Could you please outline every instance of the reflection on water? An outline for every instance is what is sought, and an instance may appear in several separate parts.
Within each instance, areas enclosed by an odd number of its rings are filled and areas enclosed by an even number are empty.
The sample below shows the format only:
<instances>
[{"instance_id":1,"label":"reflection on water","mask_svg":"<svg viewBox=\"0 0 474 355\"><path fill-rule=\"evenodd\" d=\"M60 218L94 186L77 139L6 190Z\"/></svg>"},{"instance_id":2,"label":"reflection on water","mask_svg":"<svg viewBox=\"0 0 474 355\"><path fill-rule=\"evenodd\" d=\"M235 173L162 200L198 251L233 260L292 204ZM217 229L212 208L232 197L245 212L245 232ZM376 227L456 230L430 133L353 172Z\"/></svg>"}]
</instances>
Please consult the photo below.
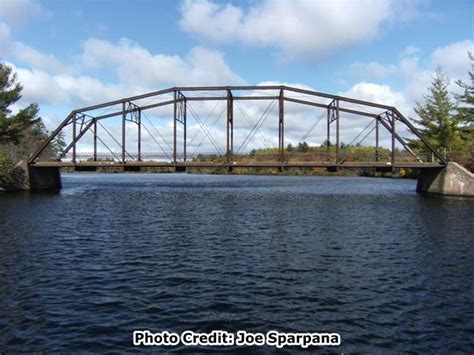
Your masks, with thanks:
<instances>
[{"instance_id":1,"label":"reflection on water","mask_svg":"<svg viewBox=\"0 0 474 355\"><path fill-rule=\"evenodd\" d=\"M134 174L64 174L62 192L51 194L0 194L0 350L62 350L132 350L131 334L134 329L166 330L178 332L188 329L199 331L224 330L316 332L339 332L343 343L336 351L459 351L472 352L474 335L474 243L473 200L424 196L415 194L415 181L367 178L230 176Z\"/></svg>"}]
</instances>

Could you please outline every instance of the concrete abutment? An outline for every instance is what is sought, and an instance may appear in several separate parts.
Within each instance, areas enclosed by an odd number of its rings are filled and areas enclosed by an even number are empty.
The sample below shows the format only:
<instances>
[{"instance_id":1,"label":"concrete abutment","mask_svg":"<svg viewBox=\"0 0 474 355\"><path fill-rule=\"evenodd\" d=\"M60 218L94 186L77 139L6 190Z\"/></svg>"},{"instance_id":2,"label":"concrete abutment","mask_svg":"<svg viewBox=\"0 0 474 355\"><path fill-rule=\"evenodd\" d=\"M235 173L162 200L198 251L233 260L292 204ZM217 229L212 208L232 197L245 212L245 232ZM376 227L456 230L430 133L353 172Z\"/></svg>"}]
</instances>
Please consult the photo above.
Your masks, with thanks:
<instances>
[{"instance_id":1,"label":"concrete abutment","mask_svg":"<svg viewBox=\"0 0 474 355\"><path fill-rule=\"evenodd\" d=\"M474 197L474 174L470 172L459 164L453 162L449 162L446 167L421 169L419 173L417 187L417 192L422 193L436 194L458 196L470 196Z\"/></svg>"},{"instance_id":2,"label":"concrete abutment","mask_svg":"<svg viewBox=\"0 0 474 355\"><path fill-rule=\"evenodd\" d=\"M44 167L38 168L33 165L29 165L27 169L28 172L29 188L32 191L49 190L60 190L62 187L60 172L60 167Z\"/></svg>"}]
</instances>

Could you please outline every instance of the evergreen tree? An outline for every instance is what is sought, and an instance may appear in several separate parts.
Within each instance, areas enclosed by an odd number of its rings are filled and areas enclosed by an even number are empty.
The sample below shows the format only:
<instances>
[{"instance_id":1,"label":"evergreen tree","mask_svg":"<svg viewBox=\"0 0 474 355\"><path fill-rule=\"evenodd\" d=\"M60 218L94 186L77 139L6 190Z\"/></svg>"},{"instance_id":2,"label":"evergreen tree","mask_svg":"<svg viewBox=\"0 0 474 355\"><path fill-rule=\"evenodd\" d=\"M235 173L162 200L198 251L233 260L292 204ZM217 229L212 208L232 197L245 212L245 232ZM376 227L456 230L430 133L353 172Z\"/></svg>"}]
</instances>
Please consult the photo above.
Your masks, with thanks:
<instances>
[{"instance_id":1,"label":"evergreen tree","mask_svg":"<svg viewBox=\"0 0 474 355\"><path fill-rule=\"evenodd\" d=\"M424 96L425 103L418 103L414 110L419 117L416 119L412 119L420 128L420 132L438 149L444 151L450 151L459 147L462 143L460 132L460 121L459 116L454 115L455 106L450 97L448 90L448 81L440 67L438 67L434 76L429 90L429 94ZM410 145L415 148L422 146L419 141L411 140Z\"/></svg>"},{"instance_id":2,"label":"evergreen tree","mask_svg":"<svg viewBox=\"0 0 474 355\"><path fill-rule=\"evenodd\" d=\"M474 124L474 55L469 51L468 55L471 61L471 69L473 70L468 72L470 80L470 83L465 83L461 80L457 80L455 83L465 91L461 94L455 94L455 98L457 99L458 103L457 112L459 117L458 118L461 123L471 128Z\"/></svg>"},{"instance_id":3,"label":"evergreen tree","mask_svg":"<svg viewBox=\"0 0 474 355\"><path fill-rule=\"evenodd\" d=\"M303 153L304 153L309 151L309 147L308 143L304 141L305 142L302 142L298 143L297 151Z\"/></svg>"},{"instance_id":4,"label":"evergreen tree","mask_svg":"<svg viewBox=\"0 0 474 355\"><path fill-rule=\"evenodd\" d=\"M20 109L16 114L12 114L11 106L16 103L21 99L22 86L17 80L17 78L11 67L1 62L0 64L0 165L10 165L31 155L36 148L46 140L49 135L41 119L38 115L39 109L37 104L33 103L24 108ZM61 133L45 151L44 155L50 157L55 155L64 148L65 144Z\"/></svg>"},{"instance_id":5,"label":"evergreen tree","mask_svg":"<svg viewBox=\"0 0 474 355\"><path fill-rule=\"evenodd\" d=\"M29 104L26 108L20 109L18 113L13 116L10 106L17 102L21 97L22 86L17 81L16 74L12 72L12 68L0 62L0 144L11 143L18 144L25 130L40 122L42 120L37 115L39 110L37 104Z\"/></svg>"},{"instance_id":6,"label":"evergreen tree","mask_svg":"<svg viewBox=\"0 0 474 355\"><path fill-rule=\"evenodd\" d=\"M474 171L474 157L472 153L474 146L474 55L470 52L468 52L469 59L471 60L471 71L468 71L470 82L469 84L460 80L456 80L456 84L463 89L463 94L454 94L454 95L458 102L457 113L457 117L462 126L461 127L461 133L464 143L462 148L456 158L462 164L471 171Z\"/></svg>"},{"instance_id":7,"label":"evergreen tree","mask_svg":"<svg viewBox=\"0 0 474 355\"><path fill-rule=\"evenodd\" d=\"M326 141L325 139L321 145L321 147L331 147L332 145L331 141L326 139Z\"/></svg>"}]
</instances>

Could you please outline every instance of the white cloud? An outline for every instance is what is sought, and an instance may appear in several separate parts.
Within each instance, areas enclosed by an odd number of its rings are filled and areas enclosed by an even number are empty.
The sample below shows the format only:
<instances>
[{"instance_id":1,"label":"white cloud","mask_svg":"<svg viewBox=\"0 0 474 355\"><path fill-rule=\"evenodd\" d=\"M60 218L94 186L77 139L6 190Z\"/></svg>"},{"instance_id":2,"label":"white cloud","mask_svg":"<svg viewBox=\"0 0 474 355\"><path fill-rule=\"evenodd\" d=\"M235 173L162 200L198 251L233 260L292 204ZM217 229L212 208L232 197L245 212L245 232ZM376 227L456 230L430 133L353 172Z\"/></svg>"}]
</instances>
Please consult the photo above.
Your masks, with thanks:
<instances>
[{"instance_id":1,"label":"white cloud","mask_svg":"<svg viewBox=\"0 0 474 355\"><path fill-rule=\"evenodd\" d=\"M365 82L359 82L346 91L340 95L363 100L391 106L396 106L400 107L405 105L405 100L402 94L394 91L387 85L382 85Z\"/></svg>"},{"instance_id":2,"label":"white cloud","mask_svg":"<svg viewBox=\"0 0 474 355\"><path fill-rule=\"evenodd\" d=\"M19 80L23 85L23 101L28 102L37 102L43 105L72 105L71 109L77 108L77 106L91 104L114 99L121 96L125 88L119 85L104 84L97 79L87 76L75 76L67 74L51 74L41 70L36 69L14 68L17 74Z\"/></svg>"},{"instance_id":3,"label":"white cloud","mask_svg":"<svg viewBox=\"0 0 474 355\"><path fill-rule=\"evenodd\" d=\"M453 78L464 77L468 69L470 69L470 61L468 57L468 51L474 53L474 40L464 40L447 45L436 49L432 54L431 59L433 66L440 66Z\"/></svg>"},{"instance_id":4,"label":"white cloud","mask_svg":"<svg viewBox=\"0 0 474 355\"><path fill-rule=\"evenodd\" d=\"M474 41L470 40L464 40L439 47L434 50L427 63L421 61L418 55L419 52L402 57L398 65L405 85L404 93L407 101L414 105L416 101L422 101L423 95L427 94L427 90L430 85L437 66L441 66L449 81L449 88L450 92L455 92L459 91L459 87L455 83L456 80L461 79L465 80L471 65L467 53L469 51L474 51Z\"/></svg>"},{"instance_id":5,"label":"white cloud","mask_svg":"<svg viewBox=\"0 0 474 355\"><path fill-rule=\"evenodd\" d=\"M446 45L435 49L426 62L420 59L421 52L418 48L410 46L402 52L400 61L396 64L382 65L383 71L388 68L402 81L401 89L396 90L389 86L367 82L358 82L349 89L341 93L341 95L389 105L397 107L406 117L416 117L413 108L417 102L423 102L423 96L428 93L428 88L431 84L436 67L440 65L450 81L448 88L450 92L455 92L459 89L455 83L458 78L466 81L467 74L471 64L467 55L467 51L474 51L474 42L470 40L465 40ZM349 72L355 68L369 75L374 63L364 63L356 62L349 67ZM410 135L409 131L403 130L404 136ZM372 78L377 77L372 74Z\"/></svg>"},{"instance_id":6,"label":"white cloud","mask_svg":"<svg viewBox=\"0 0 474 355\"><path fill-rule=\"evenodd\" d=\"M402 57L407 56L411 56L419 54L421 51L418 47L410 45L411 46L407 46L402 52Z\"/></svg>"},{"instance_id":7,"label":"white cloud","mask_svg":"<svg viewBox=\"0 0 474 355\"><path fill-rule=\"evenodd\" d=\"M395 74L398 68L394 65L383 65L377 62L364 63L360 62L356 62L351 64L349 68L349 73L356 77L360 77L380 79L387 77L387 76Z\"/></svg>"},{"instance_id":8,"label":"white cloud","mask_svg":"<svg viewBox=\"0 0 474 355\"><path fill-rule=\"evenodd\" d=\"M73 65L66 65L57 60L54 55L43 53L21 42L15 41L10 37L10 27L0 21L0 57L9 58L28 66L14 65L19 81L24 85L23 102L37 102L41 104L69 105L73 108L157 90L158 88L182 85L244 84L244 80L228 67L221 52L201 47L192 48L185 56L161 54L153 54L138 44L122 38L117 44L94 38L84 41L82 53L75 57L80 61ZM118 79L114 84L104 82L87 74L88 69L104 68L112 71Z\"/></svg>"},{"instance_id":9,"label":"white cloud","mask_svg":"<svg viewBox=\"0 0 474 355\"><path fill-rule=\"evenodd\" d=\"M51 16L50 12L46 11L37 1L31 0L0 0L0 19L12 26L22 26L32 18L47 18Z\"/></svg>"},{"instance_id":10,"label":"white cloud","mask_svg":"<svg viewBox=\"0 0 474 355\"><path fill-rule=\"evenodd\" d=\"M27 64L37 69L49 72L72 72L74 68L64 65L52 55L43 53L21 42L15 41L11 38L11 31L9 26L5 23L0 22L0 57L12 57L23 63Z\"/></svg>"},{"instance_id":11,"label":"white cloud","mask_svg":"<svg viewBox=\"0 0 474 355\"><path fill-rule=\"evenodd\" d=\"M220 52L201 47L192 48L186 56L158 54L153 54L136 43L124 38L116 44L104 40L92 38L86 41L83 46L82 61L86 67L109 67L114 64L120 80L125 83L132 83L141 82L143 86L152 87L160 86L187 85L241 84L245 81L236 74L231 71Z\"/></svg>"},{"instance_id":12,"label":"white cloud","mask_svg":"<svg viewBox=\"0 0 474 355\"><path fill-rule=\"evenodd\" d=\"M248 9L230 4L221 4L206 0L186 0L181 7L182 16L179 23L183 30L211 40L228 43L237 41L247 44L281 49L286 59L313 57L320 57L339 49L348 47L371 40L379 35L383 24L395 20L402 13L410 13L410 17L415 16L419 1L404 3L403 9L397 1L385 0L337 1L323 0L318 1L304 0L282 0L278 1L264 0L257 2L252 2Z\"/></svg>"},{"instance_id":13,"label":"white cloud","mask_svg":"<svg viewBox=\"0 0 474 355\"><path fill-rule=\"evenodd\" d=\"M396 63L388 64L380 64L376 62L365 63L361 62L356 62L350 65L347 71L355 77L363 77L367 79L381 79L389 75L400 80L402 84L400 91L387 91L388 86L384 85L370 84L366 82L361 82L353 86L349 91L358 97L379 97L383 100L398 103L400 109L409 115L413 114L413 107L417 101L422 101L432 80L436 67L440 65L450 81L449 90L454 93L459 89L454 82L459 79L466 80L467 74L471 64L467 54L468 51L474 52L474 40L464 40L436 48L428 57L428 60L420 60L421 52L418 47L408 46L402 51L400 60Z\"/></svg>"}]
</instances>

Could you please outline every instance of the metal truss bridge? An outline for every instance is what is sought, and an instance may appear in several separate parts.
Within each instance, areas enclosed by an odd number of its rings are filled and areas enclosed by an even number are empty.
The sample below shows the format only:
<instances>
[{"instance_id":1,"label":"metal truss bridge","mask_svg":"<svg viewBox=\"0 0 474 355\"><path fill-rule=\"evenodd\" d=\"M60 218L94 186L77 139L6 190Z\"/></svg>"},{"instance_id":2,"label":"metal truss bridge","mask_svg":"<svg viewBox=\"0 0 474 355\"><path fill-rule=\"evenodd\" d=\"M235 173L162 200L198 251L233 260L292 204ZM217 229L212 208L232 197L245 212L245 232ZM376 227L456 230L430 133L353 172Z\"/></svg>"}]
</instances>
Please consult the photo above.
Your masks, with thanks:
<instances>
[{"instance_id":1,"label":"metal truss bridge","mask_svg":"<svg viewBox=\"0 0 474 355\"><path fill-rule=\"evenodd\" d=\"M124 170L138 170L142 167L155 167L172 168L181 171L191 167L217 167L231 170L235 168L325 168L329 169L348 168L373 168L383 170L399 168L413 168L417 169L443 167L447 163L443 156L432 146L397 108L391 106L282 85L270 86L234 86L176 87L73 110L28 160L29 166L37 168L48 167L71 167L77 170L94 170L98 167L118 167ZM284 144L310 141L315 134L325 138L324 143L320 141L317 149L308 148L305 152L287 148ZM296 129L294 110L306 109L305 127ZM60 136L66 141L66 147L58 154L53 154L51 148ZM420 142L420 149L415 150L409 147L404 135L409 135ZM342 144L341 131L346 139L351 133L354 137L349 144ZM363 142L370 148L361 153L353 147L361 147ZM304 133L301 138L287 137L290 132ZM216 108L220 101L222 107L221 114L217 113ZM362 117L368 124L361 128ZM274 123L268 121L273 111ZM157 118L163 123L156 128ZM367 145L368 138L372 143ZM200 140L195 138L200 134Z\"/></svg>"}]
</instances>

